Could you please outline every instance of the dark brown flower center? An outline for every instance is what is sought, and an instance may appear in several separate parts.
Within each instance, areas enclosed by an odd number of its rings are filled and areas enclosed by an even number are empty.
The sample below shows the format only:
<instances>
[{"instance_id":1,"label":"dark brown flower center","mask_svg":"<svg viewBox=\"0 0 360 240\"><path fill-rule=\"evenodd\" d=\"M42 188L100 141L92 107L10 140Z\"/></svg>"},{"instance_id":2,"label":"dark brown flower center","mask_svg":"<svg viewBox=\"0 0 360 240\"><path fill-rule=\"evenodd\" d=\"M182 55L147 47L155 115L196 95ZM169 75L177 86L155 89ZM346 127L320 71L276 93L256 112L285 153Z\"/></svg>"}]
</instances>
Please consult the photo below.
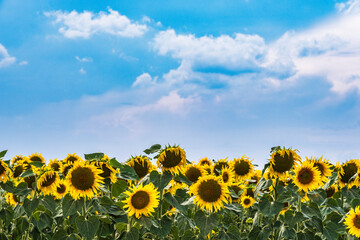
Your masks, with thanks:
<instances>
[{"instance_id":1,"label":"dark brown flower center","mask_svg":"<svg viewBox=\"0 0 360 240\"><path fill-rule=\"evenodd\" d=\"M150 197L148 193L144 191L140 190L139 189L131 198L131 202L132 206L136 209L142 209L146 207L149 203L150 201Z\"/></svg>"},{"instance_id":2,"label":"dark brown flower center","mask_svg":"<svg viewBox=\"0 0 360 240\"><path fill-rule=\"evenodd\" d=\"M245 192L246 197L247 196L254 197L254 192L253 188L247 188Z\"/></svg>"},{"instance_id":3,"label":"dark brown flower center","mask_svg":"<svg viewBox=\"0 0 360 240\"><path fill-rule=\"evenodd\" d=\"M55 162L51 164L51 168L55 171L59 171L60 165L56 162Z\"/></svg>"},{"instance_id":4,"label":"dark brown flower center","mask_svg":"<svg viewBox=\"0 0 360 240\"><path fill-rule=\"evenodd\" d=\"M38 156L32 156L30 159L30 161L35 162L42 162L42 159Z\"/></svg>"},{"instance_id":5,"label":"dark brown flower center","mask_svg":"<svg viewBox=\"0 0 360 240\"><path fill-rule=\"evenodd\" d=\"M235 173L239 176L243 176L249 173L250 169L250 165L249 162L242 160L238 161L236 161L234 165L234 169Z\"/></svg>"},{"instance_id":6,"label":"dark brown flower center","mask_svg":"<svg viewBox=\"0 0 360 240\"><path fill-rule=\"evenodd\" d=\"M0 176L4 174L6 174L6 170L4 166L2 165L5 163L1 162L0 163Z\"/></svg>"},{"instance_id":7,"label":"dark brown flower center","mask_svg":"<svg viewBox=\"0 0 360 240\"><path fill-rule=\"evenodd\" d=\"M16 178L20 176L24 170L24 169L22 165L19 165L15 167L14 172L14 178Z\"/></svg>"},{"instance_id":8,"label":"dark brown flower center","mask_svg":"<svg viewBox=\"0 0 360 240\"><path fill-rule=\"evenodd\" d=\"M195 167L192 167L188 168L185 174L186 177L192 182L196 182L201 175L201 171L197 168Z\"/></svg>"},{"instance_id":9,"label":"dark brown flower center","mask_svg":"<svg viewBox=\"0 0 360 240\"><path fill-rule=\"evenodd\" d=\"M283 156L282 157L278 151L274 156L274 163L271 163L272 166L275 172L279 173L283 173L289 171L294 165L294 160L293 153L291 152L285 152Z\"/></svg>"},{"instance_id":10,"label":"dark brown flower center","mask_svg":"<svg viewBox=\"0 0 360 240\"><path fill-rule=\"evenodd\" d=\"M62 194L66 191L66 186L64 184L60 184L59 188L58 186L57 189L57 193Z\"/></svg>"},{"instance_id":11,"label":"dark brown flower center","mask_svg":"<svg viewBox=\"0 0 360 240\"><path fill-rule=\"evenodd\" d=\"M73 166L74 165L69 165L65 166L65 167L62 173L64 175L62 176L67 176L67 175L69 171Z\"/></svg>"},{"instance_id":12,"label":"dark brown flower center","mask_svg":"<svg viewBox=\"0 0 360 240\"><path fill-rule=\"evenodd\" d=\"M335 187L331 186L333 187L330 187L325 190L327 195L327 199L328 198L332 197L335 193Z\"/></svg>"},{"instance_id":13,"label":"dark brown flower center","mask_svg":"<svg viewBox=\"0 0 360 240\"><path fill-rule=\"evenodd\" d=\"M229 176L228 172L223 172L222 176L224 184L225 182L226 184L229 180Z\"/></svg>"},{"instance_id":14,"label":"dark brown flower center","mask_svg":"<svg viewBox=\"0 0 360 240\"><path fill-rule=\"evenodd\" d=\"M205 202L214 202L220 199L222 192L221 186L220 186L218 182L212 179L205 181L200 183L198 190L198 193L201 199Z\"/></svg>"},{"instance_id":15,"label":"dark brown flower center","mask_svg":"<svg viewBox=\"0 0 360 240\"><path fill-rule=\"evenodd\" d=\"M66 162L73 164L74 162L78 160L79 159L73 156L69 156L66 160Z\"/></svg>"},{"instance_id":16,"label":"dark brown flower center","mask_svg":"<svg viewBox=\"0 0 360 240\"><path fill-rule=\"evenodd\" d=\"M340 178L341 182L345 183L349 183L353 181L354 181L354 179L350 180L353 176L354 175L357 173L358 169L355 163L345 163L343 166L344 173L342 175L340 172Z\"/></svg>"},{"instance_id":17,"label":"dark brown flower center","mask_svg":"<svg viewBox=\"0 0 360 240\"><path fill-rule=\"evenodd\" d=\"M140 160L136 160L134 163L134 167L133 167L139 178L140 179L141 179L146 176L149 172L149 165L147 161Z\"/></svg>"},{"instance_id":18,"label":"dark brown flower center","mask_svg":"<svg viewBox=\"0 0 360 240\"><path fill-rule=\"evenodd\" d=\"M28 176L30 177L25 177L24 180L27 184L28 186L28 188L32 188L32 185L35 181L35 176Z\"/></svg>"},{"instance_id":19,"label":"dark brown flower center","mask_svg":"<svg viewBox=\"0 0 360 240\"><path fill-rule=\"evenodd\" d=\"M171 168L177 166L181 163L181 155L180 151L171 151L168 149L163 152L164 156L162 164L165 168Z\"/></svg>"},{"instance_id":20,"label":"dark brown flower center","mask_svg":"<svg viewBox=\"0 0 360 240\"><path fill-rule=\"evenodd\" d=\"M92 188L93 186L94 188L95 179L94 172L93 174L92 170L86 167L79 167L75 169L74 169L71 174L71 182L74 187L79 190L87 190Z\"/></svg>"},{"instance_id":21,"label":"dark brown flower center","mask_svg":"<svg viewBox=\"0 0 360 240\"><path fill-rule=\"evenodd\" d=\"M55 182L56 178L56 174L54 173L50 174L52 175L45 173L43 174L46 174L45 179L46 180L42 182L41 187L47 187L51 185Z\"/></svg>"},{"instance_id":22,"label":"dark brown flower center","mask_svg":"<svg viewBox=\"0 0 360 240\"><path fill-rule=\"evenodd\" d=\"M249 205L251 202L249 198L245 198L243 203L245 204L243 205Z\"/></svg>"},{"instance_id":23,"label":"dark brown flower center","mask_svg":"<svg viewBox=\"0 0 360 240\"><path fill-rule=\"evenodd\" d=\"M111 176L111 172L110 168L108 168L106 163L102 163L100 168L103 172L100 174L99 175L104 178L109 178Z\"/></svg>"},{"instance_id":24,"label":"dark brown flower center","mask_svg":"<svg viewBox=\"0 0 360 240\"><path fill-rule=\"evenodd\" d=\"M356 228L359 229L360 229L360 215L356 214L356 215L353 219L353 223Z\"/></svg>"},{"instance_id":25,"label":"dark brown flower center","mask_svg":"<svg viewBox=\"0 0 360 240\"><path fill-rule=\"evenodd\" d=\"M211 164L211 163L208 159L204 159L202 160L198 163L202 166L206 165L210 166Z\"/></svg>"},{"instance_id":26,"label":"dark brown flower center","mask_svg":"<svg viewBox=\"0 0 360 240\"><path fill-rule=\"evenodd\" d=\"M314 173L312 169L307 168L303 168L299 171L298 175L298 179L300 183L306 185L312 182L314 178Z\"/></svg>"},{"instance_id":27,"label":"dark brown flower center","mask_svg":"<svg viewBox=\"0 0 360 240\"><path fill-rule=\"evenodd\" d=\"M314 167L318 168L319 172L320 170L321 176L324 176L324 168L323 164L319 162L315 162L314 165Z\"/></svg>"}]
</instances>

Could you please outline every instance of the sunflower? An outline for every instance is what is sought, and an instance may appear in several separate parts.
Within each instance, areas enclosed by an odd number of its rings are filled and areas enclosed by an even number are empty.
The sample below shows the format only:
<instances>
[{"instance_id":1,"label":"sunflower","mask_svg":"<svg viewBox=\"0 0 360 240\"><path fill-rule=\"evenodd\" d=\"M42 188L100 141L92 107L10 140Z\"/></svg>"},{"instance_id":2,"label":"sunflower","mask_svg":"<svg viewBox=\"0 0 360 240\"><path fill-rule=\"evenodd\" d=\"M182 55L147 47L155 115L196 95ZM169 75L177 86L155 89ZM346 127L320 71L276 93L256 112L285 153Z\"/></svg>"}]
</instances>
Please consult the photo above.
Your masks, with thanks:
<instances>
[{"instance_id":1,"label":"sunflower","mask_svg":"<svg viewBox=\"0 0 360 240\"><path fill-rule=\"evenodd\" d=\"M56 189L52 194L56 199L62 199L68 192L68 188L65 181L63 180L64 179L60 180L58 185Z\"/></svg>"},{"instance_id":2,"label":"sunflower","mask_svg":"<svg viewBox=\"0 0 360 240\"><path fill-rule=\"evenodd\" d=\"M255 194L254 196L254 187L248 186L247 186L243 188L243 191L242 196L249 196L253 198L254 198Z\"/></svg>"},{"instance_id":3,"label":"sunflower","mask_svg":"<svg viewBox=\"0 0 360 240\"><path fill-rule=\"evenodd\" d=\"M80 158L82 157L80 157L75 153L71 154L67 154L69 155L63 160L63 163L72 164L73 164L78 161L83 159Z\"/></svg>"},{"instance_id":4,"label":"sunflower","mask_svg":"<svg viewBox=\"0 0 360 240\"><path fill-rule=\"evenodd\" d=\"M345 219L344 224L345 224L347 229L349 229L349 233L352 235L355 235L358 239L360 236L360 208L358 205L354 210L352 207L348 214L347 213Z\"/></svg>"},{"instance_id":5,"label":"sunflower","mask_svg":"<svg viewBox=\"0 0 360 240\"><path fill-rule=\"evenodd\" d=\"M202 167L198 165L192 164L188 165L186 165L186 166L182 168L182 172L191 182L196 183L199 178L200 177L204 176L207 174L206 170Z\"/></svg>"},{"instance_id":6,"label":"sunflower","mask_svg":"<svg viewBox=\"0 0 360 240\"><path fill-rule=\"evenodd\" d=\"M110 160L109 156L105 154L104 155L101 159L101 161L109 162Z\"/></svg>"},{"instance_id":7,"label":"sunflower","mask_svg":"<svg viewBox=\"0 0 360 240\"><path fill-rule=\"evenodd\" d=\"M45 159L44 158L41 153L39 154L35 152L35 153L31 155L28 157L30 162L37 162L46 163Z\"/></svg>"},{"instance_id":8,"label":"sunflower","mask_svg":"<svg viewBox=\"0 0 360 240\"><path fill-rule=\"evenodd\" d=\"M157 160L157 164L159 168L161 167L163 171L168 171L174 175L179 173L181 171L181 167L185 165L186 163L186 154L184 150L178 146L174 146L176 147L168 147L163 150L160 154Z\"/></svg>"},{"instance_id":9,"label":"sunflower","mask_svg":"<svg viewBox=\"0 0 360 240\"><path fill-rule=\"evenodd\" d=\"M188 185L182 182L174 181L176 180L171 180L169 184L170 187L166 190L169 192L173 195L175 195L177 190L180 189L188 189Z\"/></svg>"},{"instance_id":10,"label":"sunflower","mask_svg":"<svg viewBox=\"0 0 360 240\"><path fill-rule=\"evenodd\" d=\"M20 177L21 174L26 170L26 166L25 165L20 162L22 161L19 161L12 167L13 169L11 176L12 179L16 179L16 178Z\"/></svg>"},{"instance_id":11,"label":"sunflower","mask_svg":"<svg viewBox=\"0 0 360 240\"><path fill-rule=\"evenodd\" d=\"M204 165L208 166L212 166L213 162L211 161L206 157L202 158L201 158L198 163L200 166L206 166Z\"/></svg>"},{"instance_id":12,"label":"sunflower","mask_svg":"<svg viewBox=\"0 0 360 240\"><path fill-rule=\"evenodd\" d=\"M9 174L10 176L11 171L7 164L1 160L0 161L0 181L6 183L9 178Z\"/></svg>"},{"instance_id":13,"label":"sunflower","mask_svg":"<svg viewBox=\"0 0 360 240\"><path fill-rule=\"evenodd\" d=\"M228 203L229 191L226 185L221 181L221 177L211 176L213 175L207 175L199 178L197 182L193 184L190 188L190 193L194 195L194 204L201 207L203 209L205 209L210 212L217 211L224 207L224 203Z\"/></svg>"},{"instance_id":14,"label":"sunflower","mask_svg":"<svg viewBox=\"0 0 360 240\"><path fill-rule=\"evenodd\" d=\"M23 161L21 160L27 159L27 157L22 155L16 155L16 156L12 158L11 163L13 165L17 163L19 161Z\"/></svg>"},{"instance_id":15,"label":"sunflower","mask_svg":"<svg viewBox=\"0 0 360 240\"><path fill-rule=\"evenodd\" d=\"M59 185L60 178L59 177L58 173L53 170L48 170L50 171L45 171L39 178L37 181L37 189L38 189L45 195L49 195L54 192L56 191L56 189Z\"/></svg>"},{"instance_id":16,"label":"sunflower","mask_svg":"<svg viewBox=\"0 0 360 240\"><path fill-rule=\"evenodd\" d=\"M335 185L333 185L331 186L326 189L325 190L327 197L328 198L329 198L333 197L336 192L338 191L338 187Z\"/></svg>"},{"instance_id":17,"label":"sunflower","mask_svg":"<svg viewBox=\"0 0 360 240\"><path fill-rule=\"evenodd\" d=\"M19 203L20 205L18 197L12 193L8 192L7 194L6 192L5 199L6 197L6 202L10 205L14 207Z\"/></svg>"},{"instance_id":18,"label":"sunflower","mask_svg":"<svg viewBox=\"0 0 360 240\"><path fill-rule=\"evenodd\" d=\"M227 168L223 168L221 171L222 182L226 184L227 185L229 185L233 183L234 181L234 172L230 170L232 169Z\"/></svg>"},{"instance_id":19,"label":"sunflower","mask_svg":"<svg viewBox=\"0 0 360 240\"><path fill-rule=\"evenodd\" d=\"M322 183L321 180L321 174L318 168L314 167L313 163L307 161L300 164L302 165L295 169L294 174L295 172L295 176L293 181L295 185L299 188L299 191L303 190L306 194L308 191L312 191L314 190Z\"/></svg>"},{"instance_id":20,"label":"sunflower","mask_svg":"<svg viewBox=\"0 0 360 240\"><path fill-rule=\"evenodd\" d=\"M65 177L66 177L70 170L73 166L73 164L69 163L63 163L61 167L60 168L59 172Z\"/></svg>"},{"instance_id":21,"label":"sunflower","mask_svg":"<svg viewBox=\"0 0 360 240\"><path fill-rule=\"evenodd\" d=\"M238 181L244 181L252 175L254 171L254 167L249 159L249 158L244 155L240 158L236 158L232 161L231 166L234 172L235 176Z\"/></svg>"},{"instance_id":22,"label":"sunflower","mask_svg":"<svg viewBox=\"0 0 360 240\"><path fill-rule=\"evenodd\" d=\"M326 182L327 182L329 175L330 177L332 173L330 169L330 164L327 159L323 158L323 156L319 157L321 158L310 157L310 160L307 156L306 158L308 162L309 161L313 163L314 167L318 168L321 174L321 181L325 183Z\"/></svg>"},{"instance_id":23,"label":"sunflower","mask_svg":"<svg viewBox=\"0 0 360 240\"><path fill-rule=\"evenodd\" d=\"M66 183L69 188L70 195L75 199L78 199L82 197L87 198L93 198L100 186L100 183L104 183L103 178L99 175L103 172L95 166L91 164L87 164L86 162L80 160L75 162L73 167L71 168L66 176Z\"/></svg>"},{"instance_id":24,"label":"sunflower","mask_svg":"<svg viewBox=\"0 0 360 240\"><path fill-rule=\"evenodd\" d=\"M127 165L131 166L134 169L140 180L144 177L149 173L154 170L156 170L156 168L146 156L136 156L131 158L127 161Z\"/></svg>"},{"instance_id":25,"label":"sunflower","mask_svg":"<svg viewBox=\"0 0 360 240\"><path fill-rule=\"evenodd\" d=\"M338 173L338 184L341 188L346 186L346 185L350 188L354 185L355 185L357 181L356 180L357 177L354 178L355 174L356 176L359 170L359 160L355 159L351 159L353 160L350 160L341 165L339 170Z\"/></svg>"},{"instance_id":26,"label":"sunflower","mask_svg":"<svg viewBox=\"0 0 360 240\"><path fill-rule=\"evenodd\" d=\"M257 185L257 184L260 180L262 176L262 174L261 170L257 170L253 172L250 176L247 182L248 185L252 184Z\"/></svg>"},{"instance_id":27,"label":"sunflower","mask_svg":"<svg viewBox=\"0 0 360 240\"><path fill-rule=\"evenodd\" d=\"M255 199L253 197L247 196L242 196L240 200L240 202L243 207L244 208L248 208L252 206L255 202Z\"/></svg>"},{"instance_id":28,"label":"sunflower","mask_svg":"<svg viewBox=\"0 0 360 240\"><path fill-rule=\"evenodd\" d=\"M219 159L213 166L213 172L216 176L220 176L220 175L222 168L226 168L226 167L230 168L230 163L229 163L227 158L223 158L225 159Z\"/></svg>"},{"instance_id":29,"label":"sunflower","mask_svg":"<svg viewBox=\"0 0 360 240\"><path fill-rule=\"evenodd\" d=\"M296 153L297 151L298 150L287 149L283 148L275 152L273 152L269 161L270 165L270 174L275 177L277 177L281 179L285 177L286 177L286 173L294 169L301 160L300 156Z\"/></svg>"},{"instance_id":30,"label":"sunflower","mask_svg":"<svg viewBox=\"0 0 360 240\"><path fill-rule=\"evenodd\" d=\"M54 160L50 160L50 163L49 161L48 167L49 167L55 171L58 171L59 172L61 168L62 164L63 163L55 158Z\"/></svg>"},{"instance_id":31,"label":"sunflower","mask_svg":"<svg viewBox=\"0 0 360 240\"><path fill-rule=\"evenodd\" d=\"M136 218L140 218L143 215L147 217L151 216L151 215L159 205L159 193L152 183L147 184L144 187L142 183L137 187L134 185L127 191L124 192L127 197L123 202L125 203L124 208L127 208L128 214L130 216L135 215Z\"/></svg>"},{"instance_id":32,"label":"sunflower","mask_svg":"<svg viewBox=\"0 0 360 240\"><path fill-rule=\"evenodd\" d=\"M104 178L104 180L108 179L111 181L109 182L115 183L117 180L116 174L116 170L111 166L108 163L104 162L96 162L94 163L97 168L103 172L100 175L100 177Z\"/></svg>"}]
</instances>

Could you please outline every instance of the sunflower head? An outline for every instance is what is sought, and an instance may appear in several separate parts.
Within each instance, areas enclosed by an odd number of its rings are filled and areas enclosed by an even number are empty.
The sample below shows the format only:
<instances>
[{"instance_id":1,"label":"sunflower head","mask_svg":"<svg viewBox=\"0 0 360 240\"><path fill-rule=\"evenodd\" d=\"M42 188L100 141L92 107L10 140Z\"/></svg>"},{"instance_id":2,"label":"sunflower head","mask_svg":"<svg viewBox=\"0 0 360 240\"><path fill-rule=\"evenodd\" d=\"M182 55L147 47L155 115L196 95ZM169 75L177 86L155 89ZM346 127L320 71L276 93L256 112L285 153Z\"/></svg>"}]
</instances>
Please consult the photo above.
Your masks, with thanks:
<instances>
[{"instance_id":1,"label":"sunflower head","mask_svg":"<svg viewBox=\"0 0 360 240\"><path fill-rule=\"evenodd\" d=\"M63 163L60 168L59 172L64 176L62 177L66 177L70 170L73 166L73 164L67 163Z\"/></svg>"},{"instance_id":2,"label":"sunflower head","mask_svg":"<svg viewBox=\"0 0 360 240\"><path fill-rule=\"evenodd\" d=\"M223 168L221 171L221 175L223 183L227 185L229 185L233 184L234 180L235 180L234 176L234 172L229 168Z\"/></svg>"},{"instance_id":3,"label":"sunflower head","mask_svg":"<svg viewBox=\"0 0 360 240\"><path fill-rule=\"evenodd\" d=\"M4 184L8 180L11 173L11 171L9 167L6 163L1 160L0 161L0 182L4 182Z\"/></svg>"},{"instance_id":4,"label":"sunflower head","mask_svg":"<svg viewBox=\"0 0 360 240\"><path fill-rule=\"evenodd\" d=\"M116 173L116 170L106 162L98 161L94 163L97 168L103 172L100 175L104 180L109 179L107 180L111 182L114 183L117 181Z\"/></svg>"},{"instance_id":5,"label":"sunflower head","mask_svg":"<svg viewBox=\"0 0 360 240\"><path fill-rule=\"evenodd\" d=\"M295 185L299 188L300 191L304 191L306 194L308 191L312 191L316 189L322 183L321 180L321 174L318 168L314 167L313 163L312 163L308 161L304 161L306 162L301 163L301 165L295 169L295 176L293 181Z\"/></svg>"},{"instance_id":6,"label":"sunflower head","mask_svg":"<svg viewBox=\"0 0 360 240\"><path fill-rule=\"evenodd\" d=\"M13 157L11 161L11 165L13 165L17 163L18 161L27 160L28 160L28 157L21 155L15 155L17 156Z\"/></svg>"},{"instance_id":7,"label":"sunflower head","mask_svg":"<svg viewBox=\"0 0 360 240\"><path fill-rule=\"evenodd\" d=\"M338 183L340 187L345 187L346 185L350 188L355 184L357 183L357 177L359 169L360 164L358 159L354 159L350 160L341 165L340 169L338 172ZM356 178L355 176L356 174Z\"/></svg>"},{"instance_id":8,"label":"sunflower head","mask_svg":"<svg viewBox=\"0 0 360 240\"><path fill-rule=\"evenodd\" d=\"M219 159L213 166L213 172L216 176L220 176L221 171L222 169L228 167L226 168L230 168L230 163L229 163L227 158L223 158L225 159Z\"/></svg>"},{"instance_id":9,"label":"sunflower head","mask_svg":"<svg viewBox=\"0 0 360 240\"><path fill-rule=\"evenodd\" d=\"M53 170L48 170L50 171L45 171L39 178L37 181L37 189L38 189L45 195L49 195L53 193L59 185L60 178L57 172Z\"/></svg>"},{"instance_id":10,"label":"sunflower head","mask_svg":"<svg viewBox=\"0 0 360 240\"><path fill-rule=\"evenodd\" d=\"M177 174L181 171L181 167L185 165L186 163L186 154L184 150L178 146L174 146L176 147L166 147L160 154L157 160L157 164L160 169L161 167L163 171L168 171L172 174L175 175Z\"/></svg>"},{"instance_id":11,"label":"sunflower head","mask_svg":"<svg viewBox=\"0 0 360 240\"><path fill-rule=\"evenodd\" d=\"M46 162L44 158L41 153L39 154L35 152L35 153L29 156L28 158L30 162L40 162L45 164Z\"/></svg>"},{"instance_id":12,"label":"sunflower head","mask_svg":"<svg viewBox=\"0 0 360 240\"><path fill-rule=\"evenodd\" d=\"M231 166L235 175L236 179L239 181L244 181L252 175L254 171L254 167L249 159L249 158L244 155L240 158L236 158L232 161Z\"/></svg>"},{"instance_id":13,"label":"sunflower head","mask_svg":"<svg viewBox=\"0 0 360 240\"><path fill-rule=\"evenodd\" d=\"M321 181L323 182L327 182L329 175L330 177L332 172L330 168L331 166L327 159L323 158L323 156L319 157L321 158L309 157L311 158L306 157L306 160L312 162L315 168L316 168L320 171L321 175Z\"/></svg>"},{"instance_id":14,"label":"sunflower head","mask_svg":"<svg viewBox=\"0 0 360 240\"><path fill-rule=\"evenodd\" d=\"M204 165L208 166L212 166L213 162L206 157L202 158L201 158L198 163L200 166L206 166Z\"/></svg>"},{"instance_id":15,"label":"sunflower head","mask_svg":"<svg viewBox=\"0 0 360 240\"><path fill-rule=\"evenodd\" d=\"M201 166L193 164L189 164L182 168L182 174L186 176L190 181L194 183L201 177L206 175L207 173L205 169Z\"/></svg>"},{"instance_id":16,"label":"sunflower head","mask_svg":"<svg viewBox=\"0 0 360 240\"><path fill-rule=\"evenodd\" d=\"M159 193L152 183L147 184L147 185L143 186L142 182L137 188L135 185L131 186L129 190L124 193L128 196L123 202L125 203L124 208L126 208L129 216L135 215L136 218L140 218L143 215L147 217L151 216L159 204Z\"/></svg>"},{"instance_id":17,"label":"sunflower head","mask_svg":"<svg viewBox=\"0 0 360 240\"><path fill-rule=\"evenodd\" d=\"M260 180L262 176L262 174L261 170L257 170L253 172L250 176L247 182L248 185L252 184L257 185L257 184Z\"/></svg>"},{"instance_id":18,"label":"sunflower head","mask_svg":"<svg viewBox=\"0 0 360 240\"><path fill-rule=\"evenodd\" d=\"M75 162L73 167L71 168L66 176L66 183L69 188L70 195L75 199L79 199L82 197L91 199L96 195L101 183L103 184L103 178L99 175L103 172L91 163L80 160Z\"/></svg>"},{"instance_id":19,"label":"sunflower head","mask_svg":"<svg viewBox=\"0 0 360 240\"><path fill-rule=\"evenodd\" d=\"M58 171L59 172L61 168L62 164L62 162L57 160L56 158L52 160L51 159L48 165L49 168L55 171Z\"/></svg>"},{"instance_id":20,"label":"sunflower head","mask_svg":"<svg viewBox=\"0 0 360 240\"><path fill-rule=\"evenodd\" d=\"M19 203L20 205L19 199L16 194L15 196L14 194L9 192L10 193L6 193L5 198L6 198L6 202L10 205L14 207Z\"/></svg>"},{"instance_id":21,"label":"sunflower head","mask_svg":"<svg viewBox=\"0 0 360 240\"><path fill-rule=\"evenodd\" d=\"M333 185L331 186L326 189L325 189L327 197L328 198L330 198L334 196L334 195L338 190L338 189L337 185Z\"/></svg>"},{"instance_id":22,"label":"sunflower head","mask_svg":"<svg viewBox=\"0 0 360 240\"><path fill-rule=\"evenodd\" d=\"M143 177L144 177L149 173L154 170L156 170L156 168L151 162L148 158L147 156L134 156L136 157L132 157L127 161L127 165L131 166L134 169L138 176L140 181Z\"/></svg>"},{"instance_id":23,"label":"sunflower head","mask_svg":"<svg viewBox=\"0 0 360 240\"><path fill-rule=\"evenodd\" d=\"M80 157L75 153L71 154L67 154L69 155L62 161L65 163L69 164L73 164L78 161L83 159L80 158L82 157Z\"/></svg>"},{"instance_id":24,"label":"sunflower head","mask_svg":"<svg viewBox=\"0 0 360 240\"><path fill-rule=\"evenodd\" d=\"M213 175L207 175L199 178L197 182L190 186L190 193L194 195L194 203L201 208L210 212L217 211L224 207L224 203L228 203L229 191L226 185L222 182L221 177L211 176Z\"/></svg>"},{"instance_id":25,"label":"sunflower head","mask_svg":"<svg viewBox=\"0 0 360 240\"><path fill-rule=\"evenodd\" d=\"M243 208L248 208L252 206L255 202L255 199L253 197L247 196L245 196L245 195L241 197L240 202Z\"/></svg>"},{"instance_id":26,"label":"sunflower head","mask_svg":"<svg viewBox=\"0 0 360 240\"><path fill-rule=\"evenodd\" d=\"M354 209L352 208L346 216L345 219L344 223L349 231L350 234L356 236L358 239L360 236L360 207L358 206Z\"/></svg>"},{"instance_id":27,"label":"sunflower head","mask_svg":"<svg viewBox=\"0 0 360 240\"><path fill-rule=\"evenodd\" d=\"M297 150L288 149L284 148L279 148L278 150L273 152L269 161L270 165L270 172L272 176L282 178L286 176L286 173L294 169L301 160L300 156L297 154Z\"/></svg>"},{"instance_id":28,"label":"sunflower head","mask_svg":"<svg viewBox=\"0 0 360 240\"><path fill-rule=\"evenodd\" d=\"M68 188L66 184L65 180L61 179L63 180L60 180L57 187L56 186L56 190L51 193L56 199L62 199L68 192Z\"/></svg>"}]
</instances>

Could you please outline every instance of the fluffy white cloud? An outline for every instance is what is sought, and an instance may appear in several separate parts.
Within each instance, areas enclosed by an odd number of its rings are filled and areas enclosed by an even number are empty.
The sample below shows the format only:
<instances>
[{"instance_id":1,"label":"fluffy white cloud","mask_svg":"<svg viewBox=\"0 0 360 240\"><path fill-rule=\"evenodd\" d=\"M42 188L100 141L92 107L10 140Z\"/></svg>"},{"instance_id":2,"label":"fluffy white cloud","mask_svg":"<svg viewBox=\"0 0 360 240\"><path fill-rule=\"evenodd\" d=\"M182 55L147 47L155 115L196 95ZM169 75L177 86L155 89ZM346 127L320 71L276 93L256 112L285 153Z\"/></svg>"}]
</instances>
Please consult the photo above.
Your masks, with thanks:
<instances>
[{"instance_id":1,"label":"fluffy white cloud","mask_svg":"<svg viewBox=\"0 0 360 240\"><path fill-rule=\"evenodd\" d=\"M16 59L15 57L10 56L6 48L1 44L0 45L0 68L6 67L14 63L15 63Z\"/></svg>"},{"instance_id":2,"label":"fluffy white cloud","mask_svg":"<svg viewBox=\"0 0 360 240\"><path fill-rule=\"evenodd\" d=\"M80 62L91 62L94 60L90 57L86 58L86 57L81 58L78 56L75 57L77 61L78 60Z\"/></svg>"},{"instance_id":3,"label":"fluffy white cloud","mask_svg":"<svg viewBox=\"0 0 360 240\"><path fill-rule=\"evenodd\" d=\"M154 85L156 82L158 77L157 76L153 78L151 76L149 73L144 73L142 74L136 78L136 81L131 85L134 87L139 86L143 86Z\"/></svg>"},{"instance_id":4,"label":"fluffy white cloud","mask_svg":"<svg viewBox=\"0 0 360 240\"><path fill-rule=\"evenodd\" d=\"M136 37L142 36L147 30L147 26L132 21L125 16L118 13L119 12L108 8L109 13L103 12L99 12L97 15L91 12L85 11L83 13L79 13L74 10L71 13L59 11L46 12L45 15L49 17L56 17L55 23L62 24L58 31L68 38L88 38L92 35L99 33L105 33L118 36L131 38Z\"/></svg>"}]
</instances>

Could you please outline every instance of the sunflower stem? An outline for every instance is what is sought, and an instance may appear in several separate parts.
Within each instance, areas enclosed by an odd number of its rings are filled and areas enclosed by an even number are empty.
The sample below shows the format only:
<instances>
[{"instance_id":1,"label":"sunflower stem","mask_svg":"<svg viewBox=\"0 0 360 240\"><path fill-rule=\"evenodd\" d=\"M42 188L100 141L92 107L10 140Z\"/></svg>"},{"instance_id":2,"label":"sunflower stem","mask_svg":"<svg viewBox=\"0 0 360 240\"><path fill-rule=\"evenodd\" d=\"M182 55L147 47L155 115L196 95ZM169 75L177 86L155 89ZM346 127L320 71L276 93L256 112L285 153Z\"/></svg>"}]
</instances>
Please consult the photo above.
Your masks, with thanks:
<instances>
[{"instance_id":1,"label":"sunflower stem","mask_svg":"<svg viewBox=\"0 0 360 240\"><path fill-rule=\"evenodd\" d=\"M300 195L298 199L297 210L299 212L301 212L301 199ZM297 233L300 232L301 228L300 230L301 227L299 221L297 224Z\"/></svg>"}]
</instances>

